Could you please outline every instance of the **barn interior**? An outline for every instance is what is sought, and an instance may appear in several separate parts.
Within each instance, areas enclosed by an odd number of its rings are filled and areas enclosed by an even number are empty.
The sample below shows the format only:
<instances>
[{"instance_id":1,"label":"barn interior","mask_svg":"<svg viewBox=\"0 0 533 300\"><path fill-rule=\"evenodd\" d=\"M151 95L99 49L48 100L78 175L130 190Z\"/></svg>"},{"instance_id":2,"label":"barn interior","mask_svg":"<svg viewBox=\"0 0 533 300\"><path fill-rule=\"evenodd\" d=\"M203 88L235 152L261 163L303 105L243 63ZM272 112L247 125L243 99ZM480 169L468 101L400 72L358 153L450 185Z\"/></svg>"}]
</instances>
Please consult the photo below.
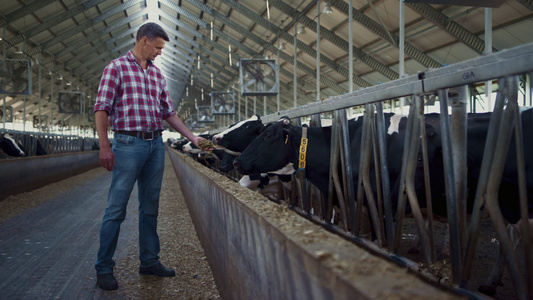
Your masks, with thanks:
<instances>
[{"instance_id":1,"label":"barn interior","mask_svg":"<svg viewBox=\"0 0 533 300\"><path fill-rule=\"evenodd\" d=\"M530 46L533 41L533 3L529 0L403 0L249 0L243 1L189 0L4 0L0 9L0 102L1 132L19 136L34 136L75 141L73 146L65 146L60 142L47 145L50 154L89 148L96 139L93 108L103 69L111 60L123 56L134 47L137 28L147 22L158 22L170 36L162 54L153 62L163 71L175 110L187 127L197 134L205 133L216 134L236 123L257 114L267 123L274 122L281 116L301 117L301 123L313 124L312 112L320 111L321 124L327 124L337 116L333 111L338 108L346 109L349 116L365 113L366 103L348 105L351 95L364 98L365 92L374 93L380 89L399 89L417 79L472 61L483 63L483 58L527 47L525 57L531 60ZM497 78L472 82L471 78L462 78L469 82L467 112L472 113L491 112L495 106L500 83ZM531 68L527 69L517 78L519 106L532 106ZM409 113L410 102L398 92L397 96L382 102L384 112ZM532 293L531 280L526 280L524 291L511 284L510 293L500 299L523 299ZM439 94L436 103L428 96L424 112L441 111ZM178 134L168 127L163 138L180 138ZM460 282L448 282L453 289L461 286ZM459 292L467 293L468 289L458 288Z\"/></svg>"},{"instance_id":2,"label":"barn interior","mask_svg":"<svg viewBox=\"0 0 533 300\"><path fill-rule=\"evenodd\" d=\"M255 114L267 115L393 80L531 42L532 3L523 0L495 1L406 1L402 5L397 1L192 1L34 1L6 0L2 6L2 28L0 47L3 60L2 73L2 128L18 130L57 133L92 134L92 111L101 73L109 61L125 54L134 46L136 29L147 20L160 22L172 38L156 62L164 72L176 111L197 133L229 125ZM240 59L267 59L274 60L261 64L268 83L263 88L267 93L274 83L279 84L279 94L242 96L242 86L253 88L253 78L241 77L239 73ZM479 95L480 109L488 109L484 84L475 88ZM218 109L234 101L234 113L211 111L212 100Z\"/></svg>"}]
</instances>

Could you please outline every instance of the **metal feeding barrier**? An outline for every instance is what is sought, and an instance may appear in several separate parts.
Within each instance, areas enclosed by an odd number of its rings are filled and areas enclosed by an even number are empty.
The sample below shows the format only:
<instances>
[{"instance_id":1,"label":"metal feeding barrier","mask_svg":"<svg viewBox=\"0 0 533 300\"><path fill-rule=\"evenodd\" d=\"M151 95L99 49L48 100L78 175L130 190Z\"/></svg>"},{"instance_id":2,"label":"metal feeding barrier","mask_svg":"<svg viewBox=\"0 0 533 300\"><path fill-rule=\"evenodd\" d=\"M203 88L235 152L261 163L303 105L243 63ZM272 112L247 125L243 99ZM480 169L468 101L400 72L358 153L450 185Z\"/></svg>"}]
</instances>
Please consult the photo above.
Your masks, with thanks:
<instances>
[{"instance_id":1,"label":"metal feeding barrier","mask_svg":"<svg viewBox=\"0 0 533 300\"><path fill-rule=\"evenodd\" d=\"M8 134L13 137L15 141L23 145L26 152L26 157L30 157L43 154L39 153L38 147L42 147L46 154L52 154L71 153L75 152L97 150L99 147L99 143L98 138L91 138L74 135L69 135L46 133L30 132L4 129L0 131L1 134Z\"/></svg>"},{"instance_id":2,"label":"metal feeding barrier","mask_svg":"<svg viewBox=\"0 0 533 300\"><path fill-rule=\"evenodd\" d=\"M320 124L320 114L333 111L329 185L329 195L319 195L304 178L293 175L293 191L288 201L292 208L300 214L353 241L373 249L379 248L389 253L389 258L405 265L407 261L398 256L402 235L406 204L408 203L417 228L425 263L430 264L435 262L434 219L432 213L428 155L424 106L428 100L438 99L441 113L451 111L448 118L439 118L439 122L446 193L447 219L450 238L450 256L452 264L452 286L460 290L467 290L472 272L474 255L479 240L480 224L484 213L488 212L503 254L503 259L499 262L507 266L518 299L531 299L533 295L533 261L528 226L522 226L522 232L526 272L523 276L512 242L506 229L506 223L498 206L498 190L510 145L514 142L516 150L521 220L522 224L528 224L528 205L521 117L518 104L519 76L527 73L530 79L533 74L533 44L527 44L438 69L431 70L393 81L262 117L264 123L276 122L282 116L287 116L299 124L300 118L311 116L311 128L313 123ZM497 98L490 119L471 218L468 224L466 203L467 159L466 155L467 107L470 101L469 89L472 84L498 80ZM398 199L392 199L389 178L383 174L389 174L383 106L383 102L406 97L409 99L409 111L405 133ZM352 170L350 165L351 157L346 108L364 106L359 170ZM424 173L425 196L427 204L427 218L423 217L415 189L415 172L419 162ZM369 211L370 221L375 232L375 243L361 238L360 233L365 208ZM339 226L332 224L333 198L338 198L341 221ZM355 171L359 173L357 186L348 183ZM227 128L220 128L210 133L219 133ZM527 89L531 92L531 82Z\"/></svg>"}]
</instances>

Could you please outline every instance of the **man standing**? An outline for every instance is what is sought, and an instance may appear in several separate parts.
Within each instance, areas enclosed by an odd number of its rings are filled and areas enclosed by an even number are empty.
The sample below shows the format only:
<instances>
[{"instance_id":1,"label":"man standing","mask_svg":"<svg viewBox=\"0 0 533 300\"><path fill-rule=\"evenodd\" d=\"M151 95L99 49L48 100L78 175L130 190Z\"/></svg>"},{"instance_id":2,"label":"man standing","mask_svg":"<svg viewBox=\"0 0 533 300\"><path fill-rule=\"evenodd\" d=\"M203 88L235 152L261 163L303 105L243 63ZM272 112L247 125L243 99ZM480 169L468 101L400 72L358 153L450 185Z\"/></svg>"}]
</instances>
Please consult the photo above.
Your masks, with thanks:
<instances>
[{"instance_id":1,"label":"man standing","mask_svg":"<svg viewBox=\"0 0 533 300\"><path fill-rule=\"evenodd\" d=\"M113 173L107 203L100 230L100 246L95 267L97 274L97 283L100 288L106 290L118 290L118 284L113 274L114 263L113 258L116 248L121 224L125 218L127 204L135 181L138 185L139 211L139 244L140 274L150 274L158 276L175 276L175 271L162 265L159 260L160 245L157 230L159 199L164 169L165 150L162 134L162 119L196 146L203 138L194 135L184 124L173 109L166 83L161 71L152 62L161 52L169 38L161 26L154 23L147 23L138 28L135 47L124 56L114 60L104 69L99 88L94 109L97 133L99 137L100 149L99 159L102 166ZM108 138L108 121L114 133L112 148Z\"/></svg>"}]
</instances>

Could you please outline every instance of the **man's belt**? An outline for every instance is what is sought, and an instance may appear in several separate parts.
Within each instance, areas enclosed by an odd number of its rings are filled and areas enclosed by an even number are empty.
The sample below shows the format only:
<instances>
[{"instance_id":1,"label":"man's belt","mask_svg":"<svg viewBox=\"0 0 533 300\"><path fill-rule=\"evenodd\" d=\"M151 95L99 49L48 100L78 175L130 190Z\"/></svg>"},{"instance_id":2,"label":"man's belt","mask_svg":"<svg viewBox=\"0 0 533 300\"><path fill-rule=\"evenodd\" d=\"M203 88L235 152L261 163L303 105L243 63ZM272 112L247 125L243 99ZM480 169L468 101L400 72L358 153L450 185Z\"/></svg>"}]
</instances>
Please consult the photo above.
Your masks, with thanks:
<instances>
[{"instance_id":1,"label":"man's belt","mask_svg":"<svg viewBox=\"0 0 533 300\"><path fill-rule=\"evenodd\" d=\"M148 132L140 131L125 131L117 130L119 131L115 131L115 133L128 135L140 138L146 141L152 140L162 135L162 131L161 130L155 131L146 131Z\"/></svg>"}]
</instances>

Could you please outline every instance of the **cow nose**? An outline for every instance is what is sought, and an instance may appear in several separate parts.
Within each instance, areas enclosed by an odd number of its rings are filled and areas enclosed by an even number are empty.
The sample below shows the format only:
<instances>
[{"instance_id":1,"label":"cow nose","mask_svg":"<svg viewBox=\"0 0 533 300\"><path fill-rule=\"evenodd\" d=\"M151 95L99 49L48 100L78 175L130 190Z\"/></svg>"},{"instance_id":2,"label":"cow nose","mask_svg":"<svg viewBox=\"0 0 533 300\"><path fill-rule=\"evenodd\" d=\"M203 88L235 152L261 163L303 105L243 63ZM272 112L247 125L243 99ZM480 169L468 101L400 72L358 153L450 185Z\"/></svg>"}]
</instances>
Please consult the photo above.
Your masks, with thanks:
<instances>
[{"instance_id":1,"label":"cow nose","mask_svg":"<svg viewBox=\"0 0 533 300\"><path fill-rule=\"evenodd\" d=\"M212 137L212 143L215 145L217 145L221 138L221 137L215 135L215 136Z\"/></svg>"}]
</instances>

